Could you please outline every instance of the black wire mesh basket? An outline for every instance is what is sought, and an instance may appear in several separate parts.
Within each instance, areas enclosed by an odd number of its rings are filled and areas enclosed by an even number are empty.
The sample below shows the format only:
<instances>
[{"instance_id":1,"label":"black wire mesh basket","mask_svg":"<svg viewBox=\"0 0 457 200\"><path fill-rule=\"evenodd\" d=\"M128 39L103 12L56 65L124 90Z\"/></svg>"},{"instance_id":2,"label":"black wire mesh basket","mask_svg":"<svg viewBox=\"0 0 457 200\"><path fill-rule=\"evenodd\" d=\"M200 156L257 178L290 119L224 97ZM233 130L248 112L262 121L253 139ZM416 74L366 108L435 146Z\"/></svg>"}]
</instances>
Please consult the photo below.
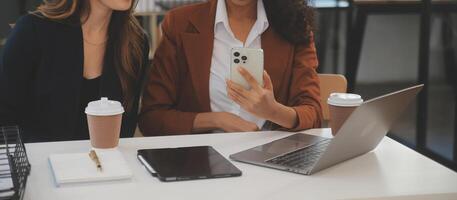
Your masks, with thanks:
<instances>
[{"instance_id":1,"label":"black wire mesh basket","mask_svg":"<svg viewBox=\"0 0 457 200\"><path fill-rule=\"evenodd\" d=\"M164 10L168 10L185 5L191 4L198 3L206 1L207 0L156 0L155 3Z\"/></svg>"},{"instance_id":2,"label":"black wire mesh basket","mask_svg":"<svg viewBox=\"0 0 457 200\"><path fill-rule=\"evenodd\" d=\"M24 144L21 139L21 132L18 126L6 126L4 127L0 127L0 200L19 200L23 199L24 194L28 175L30 174L31 166L28 160Z\"/></svg>"}]
</instances>

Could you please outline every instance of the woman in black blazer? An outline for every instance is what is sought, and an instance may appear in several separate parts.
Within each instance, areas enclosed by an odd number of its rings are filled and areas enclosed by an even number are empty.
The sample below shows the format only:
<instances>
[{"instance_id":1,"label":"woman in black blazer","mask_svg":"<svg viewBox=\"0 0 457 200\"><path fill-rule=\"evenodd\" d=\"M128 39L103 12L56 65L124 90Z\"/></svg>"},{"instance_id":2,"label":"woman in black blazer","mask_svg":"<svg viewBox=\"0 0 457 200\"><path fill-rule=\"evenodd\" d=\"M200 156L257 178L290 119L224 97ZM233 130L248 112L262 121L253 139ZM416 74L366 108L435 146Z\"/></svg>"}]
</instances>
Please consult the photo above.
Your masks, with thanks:
<instances>
[{"instance_id":1,"label":"woman in black blazer","mask_svg":"<svg viewBox=\"0 0 457 200\"><path fill-rule=\"evenodd\" d=\"M78 0L55 0L45 2L34 12L19 19L16 24L6 43L0 65L0 125L18 125L23 128L26 142L34 142L85 139L89 139L86 117L84 110L88 102L105 97L122 102L126 111L123 116L121 137L129 137L133 136L137 122L138 103L148 59L149 48L146 36L134 17L132 11L135 4L133 0L114 1L110 0L96 0L92 1Z\"/></svg>"}]
</instances>

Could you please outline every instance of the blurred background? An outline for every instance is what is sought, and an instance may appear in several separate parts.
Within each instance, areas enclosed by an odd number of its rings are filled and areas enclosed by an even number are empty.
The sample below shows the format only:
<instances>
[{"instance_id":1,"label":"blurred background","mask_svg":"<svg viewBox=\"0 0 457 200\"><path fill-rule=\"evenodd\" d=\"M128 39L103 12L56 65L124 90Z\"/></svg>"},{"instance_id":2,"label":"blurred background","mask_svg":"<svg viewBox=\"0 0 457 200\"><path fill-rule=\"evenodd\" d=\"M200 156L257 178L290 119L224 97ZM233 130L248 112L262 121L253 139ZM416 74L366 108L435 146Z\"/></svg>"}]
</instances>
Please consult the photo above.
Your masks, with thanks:
<instances>
[{"instance_id":1,"label":"blurred background","mask_svg":"<svg viewBox=\"0 0 457 200\"><path fill-rule=\"evenodd\" d=\"M317 17L316 43L320 62L319 73L342 73L348 78L349 91L360 94L366 100L390 92L420 83L426 84L425 89L388 135L390 137L456 171L457 171L457 120L456 116L457 72L457 0L314 0L310 2L316 9ZM152 48L156 47L160 33L159 24L168 10L175 7L198 2L203 0L139 0L136 10L136 15L149 35ZM0 0L0 53L10 30L9 24L14 24L18 17L34 10L41 0ZM153 48L150 55L153 55Z\"/></svg>"}]
</instances>

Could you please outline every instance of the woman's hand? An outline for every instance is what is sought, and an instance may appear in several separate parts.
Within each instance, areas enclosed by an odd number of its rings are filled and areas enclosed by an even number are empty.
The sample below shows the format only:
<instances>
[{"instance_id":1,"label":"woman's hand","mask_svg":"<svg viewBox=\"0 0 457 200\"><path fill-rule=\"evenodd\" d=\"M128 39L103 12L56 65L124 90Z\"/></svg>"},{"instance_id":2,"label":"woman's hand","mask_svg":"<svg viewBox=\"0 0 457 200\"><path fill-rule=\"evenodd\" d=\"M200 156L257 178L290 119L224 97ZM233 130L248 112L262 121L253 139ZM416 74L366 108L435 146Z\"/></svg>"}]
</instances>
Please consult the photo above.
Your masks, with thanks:
<instances>
[{"instance_id":1,"label":"woman's hand","mask_svg":"<svg viewBox=\"0 0 457 200\"><path fill-rule=\"evenodd\" d=\"M265 70L263 74L264 86L262 87L248 71L242 67L238 67L239 72L245 79L252 89L247 90L242 86L230 80L227 81L227 90L229 98L241 106L243 109L260 118L269 119L273 115L275 111L274 109L277 105L274 95L272 82L269 76Z\"/></svg>"},{"instance_id":2,"label":"woman's hand","mask_svg":"<svg viewBox=\"0 0 457 200\"><path fill-rule=\"evenodd\" d=\"M256 124L247 121L233 114L226 112L210 112L206 113L198 113L194 121L194 127L193 132L204 132L219 129L221 129L226 132L245 132L258 131L259 129Z\"/></svg>"},{"instance_id":3,"label":"woman's hand","mask_svg":"<svg viewBox=\"0 0 457 200\"><path fill-rule=\"evenodd\" d=\"M294 109L283 105L279 103L275 100L272 81L266 70L263 74L264 86L261 86L255 79L246 69L239 67L238 69L239 73L243 76L250 86L251 90L247 90L240 85L229 80L227 82L227 88L228 96L245 110L254 115L260 118L266 119L278 124L286 128L293 128L297 122L297 115Z\"/></svg>"}]
</instances>

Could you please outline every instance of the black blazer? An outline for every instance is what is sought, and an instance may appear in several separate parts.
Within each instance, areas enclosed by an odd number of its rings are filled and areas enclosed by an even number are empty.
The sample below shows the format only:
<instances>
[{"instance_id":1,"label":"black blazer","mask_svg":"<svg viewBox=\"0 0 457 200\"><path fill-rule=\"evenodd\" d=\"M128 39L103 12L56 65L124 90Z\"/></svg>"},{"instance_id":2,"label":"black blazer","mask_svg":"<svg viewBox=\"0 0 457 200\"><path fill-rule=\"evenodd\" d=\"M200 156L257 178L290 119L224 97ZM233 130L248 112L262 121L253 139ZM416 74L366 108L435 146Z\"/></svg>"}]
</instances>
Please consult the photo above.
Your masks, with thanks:
<instances>
[{"instance_id":1,"label":"black blazer","mask_svg":"<svg viewBox=\"0 0 457 200\"><path fill-rule=\"evenodd\" d=\"M83 77L83 42L81 25L77 23L71 23L52 21L29 13L18 20L7 41L0 64L0 125L8 125L17 124L23 128L25 141L29 142L89 139L89 135L81 137L75 130L80 118L85 116L80 116L80 93ZM104 66L101 78L99 91L102 96L122 102L124 98L122 92L119 78L112 64L113 50L110 40L108 42L104 62ZM144 48L144 62L142 76L138 82L133 105L131 110L124 113L122 122L121 137L133 137L137 122L138 104L146 68L149 61L148 56L149 46L145 35Z\"/></svg>"}]
</instances>

